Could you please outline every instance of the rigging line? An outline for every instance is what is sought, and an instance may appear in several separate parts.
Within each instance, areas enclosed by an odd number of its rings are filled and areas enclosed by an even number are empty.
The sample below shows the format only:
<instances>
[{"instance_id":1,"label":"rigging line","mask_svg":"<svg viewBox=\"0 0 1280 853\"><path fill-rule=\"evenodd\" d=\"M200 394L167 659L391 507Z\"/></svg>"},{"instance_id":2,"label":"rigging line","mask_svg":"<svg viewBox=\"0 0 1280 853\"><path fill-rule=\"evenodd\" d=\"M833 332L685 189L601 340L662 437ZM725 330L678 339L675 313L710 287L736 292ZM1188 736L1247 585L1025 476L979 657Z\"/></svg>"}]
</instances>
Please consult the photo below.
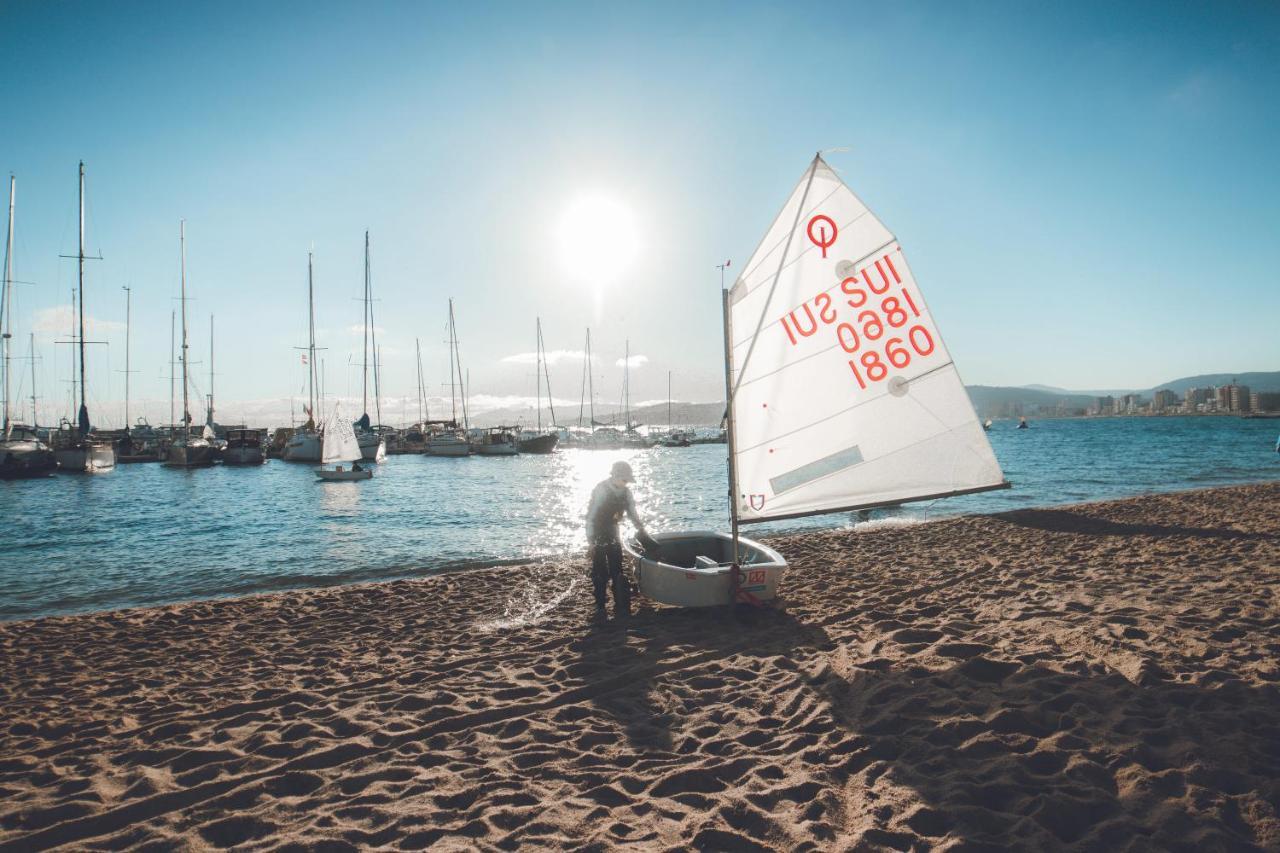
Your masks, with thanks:
<instances>
[{"instance_id":1,"label":"rigging line","mask_svg":"<svg viewBox=\"0 0 1280 853\"><path fill-rule=\"evenodd\" d=\"M853 266L857 266L873 256L898 242L896 237L891 236L891 239L856 260L851 262ZM763 328L770 328L781 321L781 317L801 306L797 305L788 309L784 309L778 320L771 321ZM845 279L841 279L840 281L815 295L820 295L823 293L829 293L842 285ZM786 266L790 267L794 263L798 262L810 249L806 249L793 261ZM743 340L733 344L735 349L747 340L745 337ZM903 254L899 243L899 253ZM808 299L799 304L803 305ZM749 291L745 298L750 295ZM882 294L874 294L878 296ZM870 301L870 296L867 300Z\"/></svg>"},{"instance_id":2,"label":"rigging line","mask_svg":"<svg viewBox=\"0 0 1280 853\"><path fill-rule=\"evenodd\" d=\"M746 452L763 446L772 441L785 438L829 421L857 408L882 399L890 394L887 389L879 395L857 402L850 406L784 433L780 433L754 445L736 450L736 455L741 455ZM934 368L908 381L909 384L917 381L952 365L952 360L947 363Z\"/></svg>"},{"instance_id":3,"label":"rigging line","mask_svg":"<svg viewBox=\"0 0 1280 853\"><path fill-rule=\"evenodd\" d=\"M753 338L741 365L738 369L738 376L728 397L727 404L731 407L738 388L753 353L771 301L786 261L786 257L804 209L808 194L821 159L820 154L815 154L808 179L792 226L773 282L760 315Z\"/></svg>"}]
</instances>

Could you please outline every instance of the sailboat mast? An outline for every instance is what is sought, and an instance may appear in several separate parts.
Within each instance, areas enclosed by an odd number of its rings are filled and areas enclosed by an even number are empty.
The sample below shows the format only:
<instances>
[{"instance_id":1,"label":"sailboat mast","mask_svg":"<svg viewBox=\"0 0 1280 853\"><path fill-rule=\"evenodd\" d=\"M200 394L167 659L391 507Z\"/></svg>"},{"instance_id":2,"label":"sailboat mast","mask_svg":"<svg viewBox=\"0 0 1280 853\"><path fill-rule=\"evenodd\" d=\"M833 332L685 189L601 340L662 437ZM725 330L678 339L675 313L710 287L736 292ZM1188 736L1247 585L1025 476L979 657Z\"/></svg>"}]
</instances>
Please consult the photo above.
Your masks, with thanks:
<instances>
[{"instance_id":1,"label":"sailboat mast","mask_svg":"<svg viewBox=\"0 0 1280 853\"><path fill-rule=\"evenodd\" d=\"M181 344L181 361L183 365L183 425L188 436L190 433L191 416L189 411L188 370L189 360L186 303L185 276L185 220L180 220L181 294L180 300L182 333ZM83 302L80 309L83 311Z\"/></svg>"},{"instance_id":2,"label":"sailboat mast","mask_svg":"<svg viewBox=\"0 0 1280 853\"><path fill-rule=\"evenodd\" d=\"M629 355L629 338L625 346L623 391L624 417L625 421L624 430L629 432L631 428L629 377L630 356Z\"/></svg>"},{"instance_id":3,"label":"sailboat mast","mask_svg":"<svg viewBox=\"0 0 1280 853\"><path fill-rule=\"evenodd\" d=\"M3 292L3 302L0 310L3 314L4 326L2 334L3 340L3 365L4 373L3 396L3 420L2 427L6 436L8 435L10 420L10 364L10 350L11 328L12 251L15 198L15 176L10 174L10 192L7 235L5 251L5 262Z\"/></svg>"},{"instance_id":4,"label":"sailboat mast","mask_svg":"<svg viewBox=\"0 0 1280 853\"><path fill-rule=\"evenodd\" d=\"M734 386L732 352L732 332L729 291L722 286L722 301L724 340L726 402L726 430L728 457L728 493L733 551L733 561L737 563L739 550L738 494L736 456L736 438L734 425L733 398Z\"/></svg>"},{"instance_id":5,"label":"sailboat mast","mask_svg":"<svg viewBox=\"0 0 1280 853\"><path fill-rule=\"evenodd\" d=\"M125 285L122 289L126 292L126 357L125 380L125 428L127 436L131 424L129 408L130 396L130 356L131 334L131 288Z\"/></svg>"},{"instance_id":6,"label":"sailboat mast","mask_svg":"<svg viewBox=\"0 0 1280 853\"><path fill-rule=\"evenodd\" d=\"M452 421L455 427L457 423L457 407L455 379L454 350L454 340L455 336L452 306L452 301L450 298L449 303L449 331L450 335L449 346L451 402L452 412Z\"/></svg>"},{"instance_id":7,"label":"sailboat mast","mask_svg":"<svg viewBox=\"0 0 1280 853\"><path fill-rule=\"evenodd\" d=\"M423 410L423 402L424 398L423 389L422 366L420 347L420 340L415 337L415 348L417 368L417 383L418 405L418 412L419 416L418 421L420 424L424 421Z\"/></svg>"},{"instance_id":8,"label":"sailboat mast","mask_svg":"<svg viewBox=\"0 0 1280 853\"><path fill-rule=\"evenodd\" d=\"M543 324L543 318L536 318L538 322L538 341L534 347L534 386L538 391L538 433L543 432L543 372Z\"/></svg>"},{"instance_id":9,"label":"sailboat mast","mask_svg":"<svg viewBox=\"0 0 1280 853\"><path fill-rule=\"evenodd\" d=\"M79 314L79 369L80 391L80 421L82 428L87 429L88 421L85 388L85 341L84 296L83 286L85 253L84 252L84 163L80 160L79 167L79 237L78 260Z\"/></svg>"},{"instance_id":10,"label":"sailboat mast","mask_svg":"<svg viewBox=\"0 0 1280 853\"><path fill-rule=\"evenodd\" d=\"M588 371L588 394L590 426L593 433L595 428L596 423L594 413L594 391L590 331L588 327L586 335L587 365Z\"/></svg>"},{"instance_id":11,"label":"sailboat mast","mask_svg":"<svg viewBox=\"0 0 1280 853\"><path fill-rule=\"evenodd\" d=\"M37 403L36 380L36 356L34 342L34 332L30 333L30 340L32 392L31 398L32 404L32 429L38 428Z\"/></svg>"},{"instance_id":12,"label":"sailboat mast","mask_svg":"<svg viewBox=\"0 0 1280 853\"><path fill-rule=\"evenodd\" d=\"M368 409L367 399L368 373L369 329L370 292L369 259L369 233L366 229L365 236L364 275L364 295L363 334L364 338L362 396L362 411L367 417Z\"/></svg>"},{"instance_id":13,"label":"sailboat mast","mask_svg":"<svg viewBox=\"0 0 1280 853\"><path fill-rule=\"evenodd\" d=\"M464 428L469 430L469 420L467 408L467 383L463 381L463 373L456 331L456 324L453 307L452 299L449 299L449 308L451 339L453 350L453 362L456 366L463 413Z\"/></svg>"},{"instance_id":14,"label":"sailboat mast","mask_svg":"<svg viewBox=\"0 0 1280 853\"><path fill-rule=\"evenodd\" d=\"M211 428L214 423L214 315L210 314L209 317L209 424Z\"/></svg>"},{"instance_id":15,"label":"sailboat mast","mask_svg":"<svg viewBox=\"0 0 1280 853\"><path fill-rule=\"evenodd\" d=\"M171 343L170 398L170 434L172 435L173 428L176 423L175 400L176 356L175 332L176 312L171 311Z\"/></svg>"},{"instance_id":16,"label":"sailboat mast","mask_svg":"<svg viewBox=\"0 0 1280 853\"><path fill-rule=\"evenodd\" d=\"M539 345L542 352L542 361L543 377L547 391L547 395L550 419L550 426L553 430L557 428L558 423L554 411L554 402L550 386L549 369L549 364L546 357L545 344L539 324Z\"/></svg>"},{"instance_id":17,"label":"sailboat mast","mask_svg":"<svg viewBox=\"0 0 1280 853\"><path fill-rule=\"evenodd\" d=\"M668 371L668 432L670 432L672 428L672 410L671 371Z\"/></svg>"},{"instance_id":18,"label":"sailboat mast","mask_svg":"<svg viewBox=\"0 0 1280 853\"><path fill-rule=\"evenodd\" d=\"M315 353L315 334L313 284L313 252L308 252L308 282L309 326L308 361L309 402L310 406L309 417L315 427L319 425L316 416L315 382L316 376Z\"/></svg>"}]
</instances>

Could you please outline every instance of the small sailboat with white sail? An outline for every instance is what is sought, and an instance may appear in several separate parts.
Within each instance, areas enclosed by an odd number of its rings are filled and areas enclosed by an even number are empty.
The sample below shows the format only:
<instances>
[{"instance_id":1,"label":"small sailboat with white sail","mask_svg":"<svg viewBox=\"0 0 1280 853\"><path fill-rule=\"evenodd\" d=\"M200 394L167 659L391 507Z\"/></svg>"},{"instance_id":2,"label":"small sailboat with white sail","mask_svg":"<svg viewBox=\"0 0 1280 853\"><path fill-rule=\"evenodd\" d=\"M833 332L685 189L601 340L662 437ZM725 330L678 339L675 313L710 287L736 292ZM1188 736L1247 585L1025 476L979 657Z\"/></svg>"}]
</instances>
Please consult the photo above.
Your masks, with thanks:
<instances>
[{"instance_id":1,"label":"small sailboat with white sail","mask_svg":"<svg viewBox=\"0 0 1280 853\"><path fill-rule=\"evenodd\" d=\"M11 174L8 225L5 253L3 291L0 295L0 312L3 355L3 419L0 424L0 479L30 478L47 476L56 469L56 460L52 451L38 436L34 426L34 381L33 386L33 426L16 425L11 419L12 364L10 354L12 315L12 263L16 177Z\"/></svg>"},{"instance_id":2,"label":"small sailboat with white sail","mask_svg":"<svg viewBox=\"0 0 1280 853\"><path fill-rule=\"evenodd\" d=\"M739 525L861 510L1009 487L897 239L817 154L732 288L722 291L726 378L730 533L703 531L657 534L649 550L632 540L624 545L635 561L640 591L659 602L687 607L773 599L788 564L779 552L741 536Z\"/></svg>"},{"instance_id":3,"label":"small sailboat with white sail","mask_svg":"<svg viewBox=\"0 0 1280 853\"><path fill-rule=\"evenodd\" d=\"M315 420L316 404L316 382L317 370L315 336L313 270L313 253L308 252L308 344L303 355L303 360L308 370L308 395L309 404L305 410L308 417L307 421L288 438L280 457L287 461L312 462L320 462L322 453L322 437Z\"/></svg>"},{"instance_id":4,"label":"small sailboat with white sail","mask_svg":"<svg viewBox=\"0 0 1280 853\"><path fill-rule=\"evenodd\" d=\"M183 409L181 430L167 448L164 466L176 468L194 468L211 466L214 462L214 449L208 437L213 432L206 423L198 435L192 432L193 419L190 412L189 389L189 350L186 304L185 255L185 219L180 222L181 288L181 354L183 398Z\"/></svg>"},{"instance_id":5,"label":"small sailboat with white sail","mask_svg":"<svg viewBox=\"0 0 1280 853\"><path fill-rule=\"evenodd\" d=\"M352 423L343 416L340 410L340 405L335 405L334 412L324 425L323 438L322 464L354 463L351 469L339 464L333 469L320 468L315 471L319 480L329 482L366 480L373 476L372 470L359 466L362 456Z\"/></svg>"},{"instance_id":6,"label":"small sailboat with white sail","mask_svg":"<svg viewBox=\"0 0 1280 853\"><path fill-rule=\"evenodd\" d=\"M84 248L84 195L85 173L83 160L79 165L79 238L77 255L73 256L78 262L78 333L74 342L77 346L80 396L76 424L63 424L52 437L58 469L73 472L97 473L115 470L116 454L112 442L97 437L94 433L86 402L86 353L84 297L84 263L87 258Z\"/></svg>"}]
</instances>

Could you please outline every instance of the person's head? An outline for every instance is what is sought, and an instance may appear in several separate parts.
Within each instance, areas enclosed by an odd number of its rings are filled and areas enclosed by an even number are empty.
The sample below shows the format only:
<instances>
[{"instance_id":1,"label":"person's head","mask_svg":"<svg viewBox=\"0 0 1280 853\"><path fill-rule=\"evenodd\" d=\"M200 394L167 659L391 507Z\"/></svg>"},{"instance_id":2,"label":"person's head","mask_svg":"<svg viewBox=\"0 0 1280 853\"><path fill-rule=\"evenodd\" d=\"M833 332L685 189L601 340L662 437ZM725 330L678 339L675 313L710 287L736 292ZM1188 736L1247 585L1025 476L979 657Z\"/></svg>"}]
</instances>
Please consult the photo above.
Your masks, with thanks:
<instances>
[{"instance_id":1,"label":"person's head","mask_svg":"<svg viewBox=\"0 0 1280 853\"><path fill-rule=\"evenodd\" d=\"M635 478L630 465L624 461L616 461L611 468L610 477L616 485L623 485L627 483L634 482Z\"/></svg>"}]
</instances>

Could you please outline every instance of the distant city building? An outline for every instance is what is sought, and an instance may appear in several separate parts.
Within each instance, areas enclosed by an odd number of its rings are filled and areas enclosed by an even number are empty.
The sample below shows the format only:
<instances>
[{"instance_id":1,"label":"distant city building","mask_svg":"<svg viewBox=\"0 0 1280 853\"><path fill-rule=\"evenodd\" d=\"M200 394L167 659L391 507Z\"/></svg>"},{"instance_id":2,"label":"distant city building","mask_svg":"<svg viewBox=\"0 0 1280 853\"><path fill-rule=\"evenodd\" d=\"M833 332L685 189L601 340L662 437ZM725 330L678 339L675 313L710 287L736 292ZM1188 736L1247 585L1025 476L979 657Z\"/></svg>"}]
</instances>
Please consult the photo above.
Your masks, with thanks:
<instances>
[{"instance_id":1,"label":"distant city building","mask_svg":"<svg viewBox=\"0 0 1280 853\"><path fill-rule=\"evenodd\" d=\"M1166 389L1162 389L1154 392L1152 403L1152 411L1157 413L1172 410L1178 405L1178 397L1173 391Z\"/></svg>"},{"instance_id":2,"label":"distant city building","mask_svg":"<svg viewBox=\"0 0 1280 853\"><path fill-rule=\"evenodd\" d=\"M1095 398L1095 413L1099 415L1109 415L1114 414L1115 406L1115 400L1113 396L1109 395Z\"/></svg>"},{"instance_id":3,"label":"distant city building","mask_svg":"<svg viewBox=\"0 0 1280 853\"><path fill-rule=\"evenodd\" d=\"M1218 386L1215 390L1215 401L1217 410L1222 411L1229 411L1231 398L1231 385Z\"/></svg>"},{"instance_id":4,"label":"distant city building","mask_svg":"<svg viewBox=\"0 0 1280 853\"><path fill-rule=\"evenodd\" d=\"M1280 412L1280 392L1255 392L1251 394L1250 407L1250 412Z\"/></svg>"},{"instance_id":5,"label":"distant city building","mask_svg":"<svg viewBox=\"0 0 1280 853\"><path fill-rule=\"evenodd\" d=\"M1138 394L1126 394L1120 400L1119 412L1126 414L1135 414L1141 409L1143 402L1143 398Z\"/></svg>"},{"instance_id":6,"label":"distant city building","mask_svg":"<svg viewBox=\"0 0 1280 853\"><path fill-rule=\"evenodd\" d=\"M1230 387L1230 411L1240 413L1247 413L1250 409L1250 390L1248 386L1232 384Z\"/></svg>"}]
</instances>

